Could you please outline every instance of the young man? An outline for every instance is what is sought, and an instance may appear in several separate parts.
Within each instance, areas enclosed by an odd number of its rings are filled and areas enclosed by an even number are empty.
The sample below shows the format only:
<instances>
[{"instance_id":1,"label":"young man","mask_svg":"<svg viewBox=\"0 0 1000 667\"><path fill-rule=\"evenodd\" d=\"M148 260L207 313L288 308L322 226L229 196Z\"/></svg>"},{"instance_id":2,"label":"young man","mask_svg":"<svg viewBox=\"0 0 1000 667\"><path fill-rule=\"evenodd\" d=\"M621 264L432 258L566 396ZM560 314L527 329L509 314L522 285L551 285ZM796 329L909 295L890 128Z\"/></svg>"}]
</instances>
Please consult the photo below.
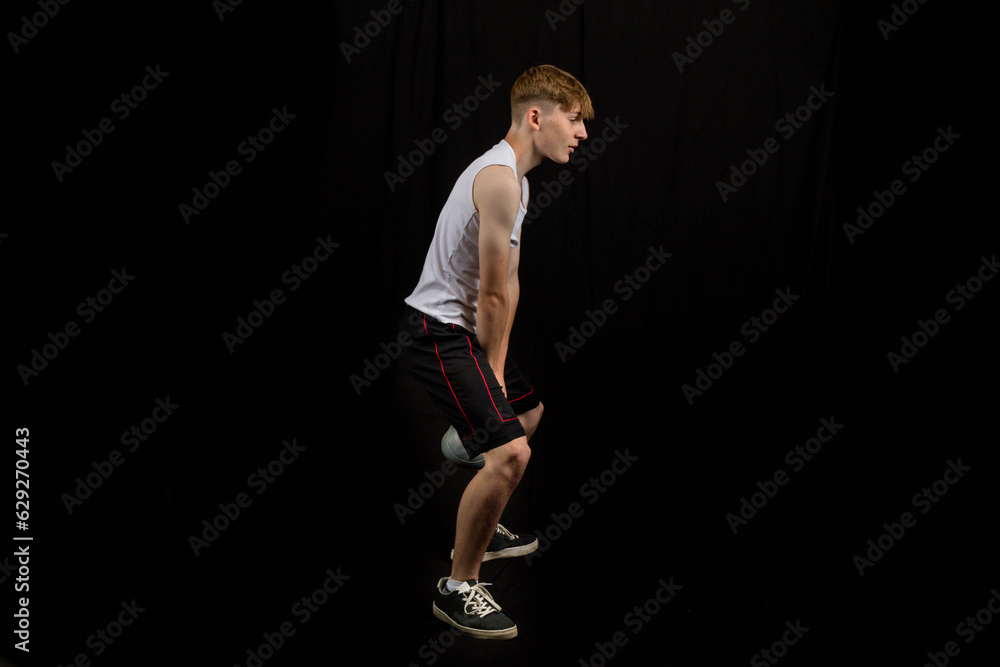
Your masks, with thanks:
<instances>
[{"instance_id":1,"label":"young man","mask_svg":"<svg viewBox=\"0 0 1000 667\"><path fill-rule=\"evenodd\" d=\"M587 134L584 121L594 117L587 89L571 75L548 64L528 69L518 78L511 90L512 121L506 138L476 160L460 175L439 217L418 284L405 301L409 308L403 321L414 342L406 348L408 366L452 423L442 445L447 455L455 449L456 459L481 467L466 488L459 504L451 574L439 580L432 612L440 619L475 637L505 639L516 636L517 628L478 580L481 561L532 552L537 546L537 538L516 536L497 524L508 500L523 474L530 455L529 441L541 417L543 405L506 352L519 296L518 270L522 223L528 206L528 182L524 175L547 158L564 165Z\"/></svg>"}]
</instances>

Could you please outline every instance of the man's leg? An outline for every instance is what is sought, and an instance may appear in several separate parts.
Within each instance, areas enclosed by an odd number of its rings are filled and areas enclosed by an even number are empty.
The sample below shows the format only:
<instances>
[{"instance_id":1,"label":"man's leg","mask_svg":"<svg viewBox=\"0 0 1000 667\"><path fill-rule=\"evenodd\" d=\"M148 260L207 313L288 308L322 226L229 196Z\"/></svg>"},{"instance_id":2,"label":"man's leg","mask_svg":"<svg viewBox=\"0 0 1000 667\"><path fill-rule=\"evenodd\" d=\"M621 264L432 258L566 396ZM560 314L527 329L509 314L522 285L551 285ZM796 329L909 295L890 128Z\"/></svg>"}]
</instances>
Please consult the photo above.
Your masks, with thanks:
<instances>
[{"instance_id":1,"label":"man's leg","mask_svg":"<svg viewBox=\"0 0 1000 667\"><path fill-rule=\"evenodd\" d=\"M529 444L543 414L544 406L540 401L536 407L526 412L519 414L518 418L526 434Z\"/></svg>"},{"instance_id":2,"label":"man's leg","mask_svg":"<svg viewBox=\"0 0 1000 667\"><path fill-rule=\"evenodd\" d=\"M457 520L455 549L450 578L457 581L478 580L480 567L483 556L511 494L524 473L530 454L527 437L522 437L483 453L485 464L476 474L466 487L459 505Z\"/></svg>"}]
</instances>

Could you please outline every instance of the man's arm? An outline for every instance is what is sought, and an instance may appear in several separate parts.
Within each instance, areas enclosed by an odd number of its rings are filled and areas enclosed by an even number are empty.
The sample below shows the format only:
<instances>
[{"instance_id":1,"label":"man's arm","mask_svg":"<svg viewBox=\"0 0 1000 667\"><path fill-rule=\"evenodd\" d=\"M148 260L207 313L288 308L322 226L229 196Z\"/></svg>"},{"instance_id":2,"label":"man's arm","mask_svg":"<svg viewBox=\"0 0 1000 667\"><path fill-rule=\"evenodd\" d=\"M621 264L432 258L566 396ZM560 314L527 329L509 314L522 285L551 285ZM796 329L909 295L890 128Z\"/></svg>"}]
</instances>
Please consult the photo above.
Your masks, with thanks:
<instances>
[{"instance_id":1,"label":"man's arm","mask_svg":"<svg viewBox=\"0 0 1000 667\"><path fill-rule=\"evenodd\" d=\"M508 268L508 314L504 333L500 343L501 361L505 364L509 340L519 299L519 289L518 270L520 245L511 250ZM502 367L501 372L497 376L504 390L506 396L506 383Z\"/></svg>"},{"instance_id":2,"label":"man's arm","mask_svg":"<svg viewBox=\"0 0 1000 667\"><path fill-rule=\"evenodd\" d=\"M516 299L511 299L510 263L511 257L510 238L519 209L521 189L513 173L508 167L495 165L483 169L475 179L473 190L473 198L479 214L479 234L480 280L477 319L477 336L495 376L502 382L509 328L508 321L512 322L512 304L516 305Z\"/></svg>"}]
</instances>

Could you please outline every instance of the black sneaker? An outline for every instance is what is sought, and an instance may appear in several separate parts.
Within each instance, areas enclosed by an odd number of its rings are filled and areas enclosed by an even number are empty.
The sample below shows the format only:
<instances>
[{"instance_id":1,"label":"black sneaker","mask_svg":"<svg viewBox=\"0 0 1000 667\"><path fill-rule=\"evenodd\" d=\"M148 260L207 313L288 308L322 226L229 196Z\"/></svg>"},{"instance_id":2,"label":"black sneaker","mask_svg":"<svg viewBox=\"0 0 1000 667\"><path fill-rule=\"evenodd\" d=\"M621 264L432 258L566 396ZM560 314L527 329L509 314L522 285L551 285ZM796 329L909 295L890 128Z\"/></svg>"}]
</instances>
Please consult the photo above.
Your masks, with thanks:
<instances>
[{"instance_id":1,"label":"black sneaker","mask_svg":"<svg viewBox=\"0 0 1000 667\"><path fill-rule=\"evenodd\" d=\"M538 547L538 537L517 535L512 533L501 525L497 524L496 530L483 557L483 562L495 559L522 556L536 551ZM451 553L451 558L454 558L454 548Z\"/></svg>"},{"instance_id":2,"label":"black sneaker","mask_svg":"<svg viewBox=\"0 0 1000 667\"><path fill-rule=\"evenodd\" d=\"M487 639L509 639L517 636L517 627L508 617L500 613L501 608L484 588L488 584L482 583L475 584L474 579L464 583L454 591L448 592L446 587L447 577L438 581L436 598L431 608L436 617L473 637Z\"/></svg>"}]
</instances>

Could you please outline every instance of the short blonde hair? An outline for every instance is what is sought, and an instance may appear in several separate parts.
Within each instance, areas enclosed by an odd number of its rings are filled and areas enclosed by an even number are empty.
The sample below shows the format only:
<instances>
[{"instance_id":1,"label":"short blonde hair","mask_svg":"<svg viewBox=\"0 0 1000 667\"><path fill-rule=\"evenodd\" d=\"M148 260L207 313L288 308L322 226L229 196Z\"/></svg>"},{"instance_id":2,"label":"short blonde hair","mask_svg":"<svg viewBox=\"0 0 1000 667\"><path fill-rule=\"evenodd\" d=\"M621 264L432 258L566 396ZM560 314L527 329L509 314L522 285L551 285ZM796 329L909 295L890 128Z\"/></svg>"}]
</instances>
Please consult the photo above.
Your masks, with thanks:
<instances>
[{"instance_id":1,"label":"short blonde hair","mask_svg":"<svg viewBox=\"0 0 1000 667\"><path fill-rule=\"evenodd\" d=\"M572 75L552 65L540 65L528 69L516 80L511 90L511 108L513 120L519 124L530 106L537 105L545 107L545 112L550 112L557 105L561 105L565 111L571 110L574 106L579 105L583 118L589 120L594 117L594 111L590 97L584 86Z\"/></svg>"}]
</instances>

